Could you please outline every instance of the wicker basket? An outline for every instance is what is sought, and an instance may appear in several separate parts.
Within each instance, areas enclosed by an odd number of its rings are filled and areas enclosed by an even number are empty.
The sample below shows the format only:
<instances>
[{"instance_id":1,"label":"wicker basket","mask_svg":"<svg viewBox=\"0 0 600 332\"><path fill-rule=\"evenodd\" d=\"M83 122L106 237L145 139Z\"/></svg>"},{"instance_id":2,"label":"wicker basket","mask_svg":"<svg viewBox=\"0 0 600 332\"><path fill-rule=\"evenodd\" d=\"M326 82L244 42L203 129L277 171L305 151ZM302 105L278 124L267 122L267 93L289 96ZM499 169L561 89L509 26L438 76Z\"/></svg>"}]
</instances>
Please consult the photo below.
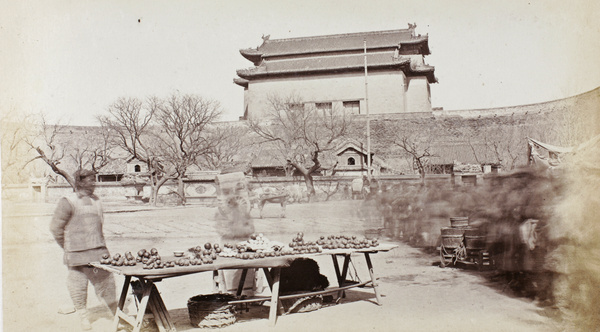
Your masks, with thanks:
<instances>
[{"instance_id":1,"label":"wicker basket","mask_svg":"<svg viewBox=\"0 0 600 332\"><path fill-rule=\"evenodd\" d=\"M235 323L237 319L234 305L229 304L228 302L236 299L235 295L227 294L209 294L207 295L198 295L189 299L187 305L191 323L194 327L207 328L218 328L227 326Z\"/></svg>"},{"instance_id":2,"label":"wicker basket","mask_svg":"<svg viewBox=\"0 0 600 332\"><path fill-rule=\"evenodd\" d=\"M320 295L313 296L308 296L296 298L280 300L283 306L286 313L300 313L313 311L317 310L321 308L323 303L323 297Z\"/></svg>"},{"instance_id":3,"label":"wicker basket","mask_svg":"<svg viewBox=\"0 0 600 332\"><path fill-rule=\"evenodd\" d=\"M464 234L465 238L465 247L468 249L484 249L486 246L486 240L485 233L481 230L477 228L469 228L465 230Z\"/></svg>"},{"instance_id":4,"label":"wicker basket","mask_svg":"<svg viewBox=\"0 0 600 332\"><path fill-rule=\"evenodd\" d=\"M460 228L464 228L469 227L469 221L468 217L451 217L450 219L451 227Z\"/></svg>"},{"instance_id":5,"label":"wicker basket","mask_svg":"<svg viewBox=\"0 0 600 332\"><path fill-rule=\"evenodd\" d=\"M449 227L441 228L441 232L442 244L446 249L452 248L456 248L460 246L463 241L464 233L464 229L461 229Z\"/></svg>"}]
</instances>

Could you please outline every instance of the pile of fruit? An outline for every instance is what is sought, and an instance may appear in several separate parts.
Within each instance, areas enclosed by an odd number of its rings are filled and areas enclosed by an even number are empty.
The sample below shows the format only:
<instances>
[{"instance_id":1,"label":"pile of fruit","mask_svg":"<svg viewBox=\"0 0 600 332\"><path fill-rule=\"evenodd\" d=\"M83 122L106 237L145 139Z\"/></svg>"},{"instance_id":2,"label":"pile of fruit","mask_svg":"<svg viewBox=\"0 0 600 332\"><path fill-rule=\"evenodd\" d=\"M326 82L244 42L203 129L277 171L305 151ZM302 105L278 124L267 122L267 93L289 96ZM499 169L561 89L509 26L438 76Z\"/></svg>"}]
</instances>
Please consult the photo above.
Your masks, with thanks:
<instances>
[{"instance_id":1,"label":"pile of fruit","mask_svg":"<svg viewBox=\"0 0 600 332\"><path fill-rule=\"evenodd\" d=\"M181 266L212 264L219 256L243 259L254 259L287 255L320 253L328 249L362 249L376 247L380 244L377 239L358 238L357 236L337 235L322 236L316 241L305 241L303 232L299 232L287 246L282 243L269 240L262 234L252 234L248 240L235 244L227 243L222 246L217 243L207 243L188 249L189 253L186 257L177 258L173 261L163 261L156 248L149 250L143 249L139 250L135 258L130 251L122 255L118 253L111 256L105 253L100 260L101 264L117 266L134 266L141 262L144 269L157 269Z\"/></svg>"},{"instance_id":2,"label":"pile of fruit","mask_svg":"<svg viewBox=\"0 0 600 332\"><path fill-rule=\"evenodd\" d=\"M355 236L339 235L330 235L326 237L322 236L315 242L324 249L361 249L368 248L377 247L379 244L377 239L370 239L364 238L360 239Z\"/></svg>"},{"instance_id":3,"label":"pile of fruit","mask_svg":"<svg viewBox=\"0 0 600 332\"><path fill-rule=\"evenodd\" d=\"M212 244L208 242L201 246L196 246L187 250L192 254L187 257L191 265L211 264L217 259L219 255L222 251L221 246L217 243ZM187 258L183 258L184 260Z\"/></svg>"},{"instance_id":4,"label":"pile of fruit","mask_svg":"<svg viewBox=\"0 0 600 332\"><path fill-rule=\"evenodd\" d=\"M305 235L300 231L289 244L289 246L295 255L296 254L318 253L322 252L322 247L317 244L319 243L308 241L304 241L303 236Z\"/></svg>"},{"instance_id":5,"label":"pile of fruit","mask_svg":"<svg viewBox=\"0 0 600 332\"><path fill-rule=\"evenodd\" d=\"M114 254L112 257L107 253L103 254L100 260L100 263L105 265L120 266L135 266L137 262L133 256L131 252L127 252L122 255L119 253Z\"/></svg>"},{"instance_id":6,"label":"pile of fruit","mask_svg":"<svg viewBox=\"0 0 600 332\"><path fill-rule=\"evenodd\" d=\"M135 258L131 252L127 252L123 255L118 253L114 254L112 258L107 254L103 255L100 261L101 264L117 266L136 266L138 263L143 264L143 269L154 269L171 268L177 266L184 266L208 264L212 263L216 258L216 253L212 251L210 256L203 256L197 259L195 256L183 257L175 260L163 261L156 248L152 248L151 250L142 249L138 251L137 256Z\"/></svg>"},{"instance_id":7,"label":"pile of fruit","mask_svg":"<svg viewBox=\"0 0 600 332\"><path fill-rule=\"evenodd\" d=\"M236 244L226 243L220 255L226 257L233 257L245 259L280 256L282 253L283 244L279 242L269 240L262 234L252 234L248 240L240 242Z\"/></svg>"}]
</instances>

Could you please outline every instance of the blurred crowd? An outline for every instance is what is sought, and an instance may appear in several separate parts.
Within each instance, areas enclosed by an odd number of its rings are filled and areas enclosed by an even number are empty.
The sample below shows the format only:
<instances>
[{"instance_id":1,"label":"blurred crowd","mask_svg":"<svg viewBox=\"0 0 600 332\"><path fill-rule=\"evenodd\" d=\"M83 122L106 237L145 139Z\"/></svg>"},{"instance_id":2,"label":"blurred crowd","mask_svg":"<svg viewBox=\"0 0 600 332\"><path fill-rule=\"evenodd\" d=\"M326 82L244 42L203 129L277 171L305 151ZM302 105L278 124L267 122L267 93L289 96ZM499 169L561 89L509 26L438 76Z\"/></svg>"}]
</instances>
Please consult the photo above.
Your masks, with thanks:
<instances>
[{"instance_id":1,"label":"blurred crowd","mask_svg":"<svg viewBox=\"0 0 600 332\"><path fill-rule=\"evenodd\" d=\"M362 204L363 214L371 216L371 220L382 220L384 235L389 239L406 241L412 245L427 248L439 247L441 240L440 228L450 226L450 217L469 217L469 227L478 229L485 238L485 249L490 256L494 273L489 275L495 280L502 282L516 294L536 299L540 305L557 309L578 326L600 326L600 293L597 289L600 284L599 216L600 205L596 196L600 181L598 176L588 178L542 172L529 168L491 176L476 186L457 186L447 183L427 182L423 184L401 185L373 185L373 179Z\"/></svg>"}]
</instances>

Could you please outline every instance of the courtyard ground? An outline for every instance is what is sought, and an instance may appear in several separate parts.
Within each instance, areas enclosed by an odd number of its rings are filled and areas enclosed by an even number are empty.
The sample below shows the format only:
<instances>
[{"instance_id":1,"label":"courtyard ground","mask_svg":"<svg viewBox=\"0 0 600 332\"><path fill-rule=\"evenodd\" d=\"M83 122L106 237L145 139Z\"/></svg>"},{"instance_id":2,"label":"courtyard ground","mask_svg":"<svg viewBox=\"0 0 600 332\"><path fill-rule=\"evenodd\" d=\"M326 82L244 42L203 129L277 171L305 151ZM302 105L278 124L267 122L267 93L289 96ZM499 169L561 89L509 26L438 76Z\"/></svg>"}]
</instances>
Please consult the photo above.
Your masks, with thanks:
<instances>
[{"instance_id":1,"label":"courtyard ground","mask_svg":"<svg viewBox=\"0 0 600 332\"><path fill-rule=\"evenodd\" d=\"M375 272L378 278L383 305L377 306L371 288L349 290L340 304L327 306L317 311L280 316L275 327L268 327L268 307L250 307L249 312L241 312L239 322L220 330L230 331L560 331L561 327L553 310L538 305L536 301L515 296L501 283L489 278L493 271L481 272L467 268L440 268L438 256L433 252L411 247L403 242L394 242L399 246L389 252L372 255ZM3 331L79 331L78 316L57 314L57 308L70 302L65 284L67 270L62 263L62 252L51 237L48 228L54 204L3 206ZM154 247L165 253L219 240L215 208L198 206L153 208L148 206L107 203L105 231L109 249L114 253ZM303 232L305 239L317 239L319 235L342 234L363 236L365 230L373 227L361 220L357 200L288 205L286 218L279 218L279 206L267 205L264 211L265 219L259 219L257 210L251 211L256 230L270 239L288 243L297 232ZM188 322L187 299L195 295L212 293L211 273L202 273L161 281L157 285L178 331L199 331ZM89 304L93 313L93 331L107 331L111 318L103 316L95 296L90 289ZM329 256L321 256L316 258L324 275L335 285L335 274ZM359 279L365 280L369 278L363 257L355 256L353 263ZM121 287L124 278L116 276L117 290Z\"/></svg>"}]
</instances>

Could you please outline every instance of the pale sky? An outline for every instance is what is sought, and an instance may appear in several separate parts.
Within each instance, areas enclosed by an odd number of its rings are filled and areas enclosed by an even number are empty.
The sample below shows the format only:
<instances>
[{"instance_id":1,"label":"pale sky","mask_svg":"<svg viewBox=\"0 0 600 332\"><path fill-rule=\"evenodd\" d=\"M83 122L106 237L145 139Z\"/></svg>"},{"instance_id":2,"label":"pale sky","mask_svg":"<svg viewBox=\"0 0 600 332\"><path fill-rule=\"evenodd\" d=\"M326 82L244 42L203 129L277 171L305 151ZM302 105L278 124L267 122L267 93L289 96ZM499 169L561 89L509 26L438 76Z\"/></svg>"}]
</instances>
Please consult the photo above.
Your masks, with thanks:
<instances>
[{"instance_id":1,"label":"pale sky","mask_svg":"<svg viewBox=\"0 0 600 332\"><path fill-rule=\"evenodd\" d=\"M600 87L600 0L493 1L434 0L398 1L263 1L120 1L10 1L0 0L0 110L5 111L47 113L51 121L79 125L96 125L96 116L106 113L107 106L123 95L142 98L152 95L164 97L173 92L192 93L220 101L224 111L223 120L235 120L243 114L243 88L232 83L238 69L252 67L239 53L239 49L260 46L262 35L271 35L272 39L407 28L407 23L417 23L417 34L428 34L431 54L425 58L427 63L436 67L437 84L432 85L432 105L446 110L487 108L543 102L575 95Z\"/></svg>"}]
</instances>

